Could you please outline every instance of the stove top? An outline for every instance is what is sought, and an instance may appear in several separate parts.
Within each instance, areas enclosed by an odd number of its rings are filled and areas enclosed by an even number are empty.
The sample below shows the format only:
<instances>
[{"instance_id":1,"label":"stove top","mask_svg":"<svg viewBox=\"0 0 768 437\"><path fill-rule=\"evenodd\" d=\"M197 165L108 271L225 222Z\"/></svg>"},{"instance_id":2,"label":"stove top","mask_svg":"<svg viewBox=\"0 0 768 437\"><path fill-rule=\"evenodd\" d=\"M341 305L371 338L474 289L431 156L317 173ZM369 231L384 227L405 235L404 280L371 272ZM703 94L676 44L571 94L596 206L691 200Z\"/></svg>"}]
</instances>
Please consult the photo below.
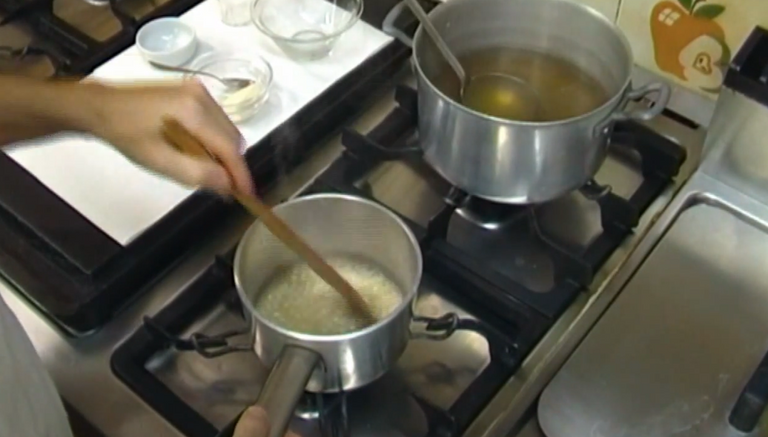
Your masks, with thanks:
<instances>
[{"instance_id":1,"label":"stove top","mask_svg":"<svg viewBox=\"0 0 768 437\"><path fill-rule=\"evenodd\" d=\"M450 186L422 161L416 145L416 91L407 87L399 87L394 95L398 105L377 127L365 134L346 129L341 138L346 151L301 193L342 192L371 198L394 210L410 225L422 246L425 273L416 309L433 318L448 311L458 313L464 322L454 334L444 341L413 340L393 371L367 387L341 395L321 397L307 393L298 409L292 426L305 436L326 435L459 436L519 366L523 358L577 296L592 282L593 275L631 232L641 214L671 181L686 158L685 149L638 123L617 124L611 139L611 157L592 181L582 189L550 203L528 207L498 205L472 197ZM266 372L248 346L247 329L233 290L231 260L234 249L216 260L159 313L150 318L112 354L113 372L146 403L188 437L212 436L232 423L242 409L255 400Z\"/></svg>"},{"instance_id":2,"label":"stove top","mask_svg":"<svg viewBox=\"0 0 768 437\"><path fill-rule=\"evenodd\" d=\"M458 313L461 321L453 334L445 340L413 340L395 368L375 383L350 393L323 396L307 393L297 411L293 426L302 436L383 435L397 436L452 435L465 428L504 381L509 378L520 363L519 359L547 325L542 317L523 307L507 312L505 318L489 315L479 296L494 297L494 285L483 279L483 272L455 271L449 276L444 273L452 267L444 253L426 252L426 265L415 312L426 317L438 317L449 312ZM233 420L244 407L254 402L268 373L247 345L247 328L232 284L231 253L216 261L186 290L155 317L145 319L144 327L117 350L112 360L113 369L120 378L187 436L212 436ZM446 327L438 320L430 325L436 330Z\"/></svg>"}]
</instances>

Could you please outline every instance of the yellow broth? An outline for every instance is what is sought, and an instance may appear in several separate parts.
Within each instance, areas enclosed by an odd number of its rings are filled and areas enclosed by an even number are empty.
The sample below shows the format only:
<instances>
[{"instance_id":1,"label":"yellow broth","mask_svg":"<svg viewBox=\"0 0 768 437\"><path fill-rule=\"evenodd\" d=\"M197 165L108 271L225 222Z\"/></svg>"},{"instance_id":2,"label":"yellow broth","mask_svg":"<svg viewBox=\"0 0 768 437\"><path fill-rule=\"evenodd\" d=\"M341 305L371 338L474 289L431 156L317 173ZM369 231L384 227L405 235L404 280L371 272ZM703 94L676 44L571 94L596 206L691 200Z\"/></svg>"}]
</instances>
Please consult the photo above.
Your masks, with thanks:
<instances>
[{"instance_id":1,"label":"yellow broth","mask_svg":"<svg viewBox=\"0 0 768 437\"><path fill-rule=\"evenodd\" d=\"M605 103L610 97L604 86L597 80L568 60L550 54L529 50L499 47L474 51L458 58L468 77L486 78L474 86L468 86L461 100L459 82L455 74L446 63L442 71L432 80L433 84L451 99L481 113L510 120L543 122L567 119L588 113ZM522 88L511 86L503 80L497 80L498 75L516 77L531 88ZM531 89L538 97L538 111L531 111L529 97ZM488 81L488 75L494 76Z\"/></svg>"}]
</instances>

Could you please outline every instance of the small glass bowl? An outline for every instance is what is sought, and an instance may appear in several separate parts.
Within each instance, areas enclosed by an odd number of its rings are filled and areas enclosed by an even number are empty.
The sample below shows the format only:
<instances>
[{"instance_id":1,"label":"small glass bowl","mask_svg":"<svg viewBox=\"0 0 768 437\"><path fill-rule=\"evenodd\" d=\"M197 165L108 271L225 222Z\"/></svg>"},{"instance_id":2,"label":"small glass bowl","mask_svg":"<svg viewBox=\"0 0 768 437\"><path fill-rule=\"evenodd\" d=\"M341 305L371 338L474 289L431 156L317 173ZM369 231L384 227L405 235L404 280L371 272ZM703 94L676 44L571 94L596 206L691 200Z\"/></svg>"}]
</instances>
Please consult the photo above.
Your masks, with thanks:
<instances>
[{"instance_id":1,"label":"small glass bowl","mask_svg":"<svg viewBox=\"0 0 768 437\"><path fill-rule=\"evenodd\" d=\"M234 123L242 122L253 116L267 100L273 79L273 73L271 65L258 54L244 55L240 53L231 53L209 52L197 58L191 65L191 69L212 74L223 79L232 78L253 80L253 88L249 87L235 92L229 90L220 82L213 78L198 74L189 74L200 80L206 87L211 95Z\"/></svg>"},{"instance_id":2,"label":"small glass bowl","mask_svg":"<svg viewBox=\"0 0 768 437\"><path fill-rule=\"evenodd\" d=\"M287 55L297 60L316 60L329 55L341 35L347 31L359 21L363 10L363 0L335 0L331 1L321 0L256 0L251 7L251 18L255 26L264 34L273 40L278 47Z\"/></svg>"}]
</instances>

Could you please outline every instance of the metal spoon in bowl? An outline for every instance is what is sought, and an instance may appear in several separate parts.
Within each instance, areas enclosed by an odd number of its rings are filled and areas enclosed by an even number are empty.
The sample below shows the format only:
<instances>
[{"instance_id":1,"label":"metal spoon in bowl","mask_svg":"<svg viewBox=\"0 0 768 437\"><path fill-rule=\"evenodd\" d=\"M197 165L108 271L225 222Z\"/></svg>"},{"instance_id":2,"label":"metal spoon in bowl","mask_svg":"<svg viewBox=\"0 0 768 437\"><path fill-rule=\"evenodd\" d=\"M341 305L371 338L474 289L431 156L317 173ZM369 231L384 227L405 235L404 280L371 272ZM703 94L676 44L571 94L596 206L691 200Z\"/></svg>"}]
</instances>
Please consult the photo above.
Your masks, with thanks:
<instances>
[{"instance_id":1,"label":"metal spoon in bowl","mask_svg":"<svg viewBox=\"0 0 768 437\"><path fill-rule=\"evenodd\" d=\"M152 61L148 61L150 65L161 70L206 76L215 80L222 84L229 91L234 92L252 85L256 82L250 79L236 78L222 78L214 74L204 71L191 69L180 67L169 66Z\"/></svg>"},{"instance_id":2,"label":"metal spoon in bowl","mask_svg":"<svg viewBox=\"0 0 768 437\"><path fill-rule=\"evenodd\" d=\"M468 78L463 67L442 38L417 0L406 0L406 2L451 68L459 79L460 87L459 95L462 103L472 107L481 106L474 103L482 104L489 92L498 96L493 114L487 115L503 116L513 119L533 119L541 108L541 99L535 89L527 82L515 76L500 72L484 72Z\"/></svg>"}]
</instances>

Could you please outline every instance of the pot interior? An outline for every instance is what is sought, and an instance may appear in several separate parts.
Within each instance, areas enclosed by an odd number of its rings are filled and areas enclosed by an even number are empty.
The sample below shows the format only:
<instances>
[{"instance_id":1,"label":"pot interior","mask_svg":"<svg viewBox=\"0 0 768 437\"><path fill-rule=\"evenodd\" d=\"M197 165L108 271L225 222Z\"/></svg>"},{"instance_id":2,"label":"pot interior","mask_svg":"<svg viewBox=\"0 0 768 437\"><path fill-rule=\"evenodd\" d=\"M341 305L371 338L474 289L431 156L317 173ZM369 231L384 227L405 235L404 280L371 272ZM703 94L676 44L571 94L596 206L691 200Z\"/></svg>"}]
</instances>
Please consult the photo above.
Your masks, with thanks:
<instances>
[{"instance_id":1,"label":"pot interior","mask_svg":"<svg viewBox=\"0 0 768 437\"><path fill-rule=\"evenodd\" d=\"M490 73L508 74L525 82L539 95L540 105L544 110L540 118L527 121L550 121L574 117L595 110L613 99L624 91L629 82L632 65L631 50L625 37L615 25L591 8L566 0L452 0L436 7L430 14L431 20L450 48L459 59L469 78ZM430 84L455 102L459 103L459 81L426 33L420 27L414 41L414 62ZM491 105L487 100L512 98L486 90L487 95L479 96L480 104ZM464 101L469 108L486 114L482 107L474 107L464 95ZM518 119L497 114L490 114L505 118Z\"/></svg>"},{"instance_id":2,"label":"pot interior","mask_svg":"<svg viewBox=\"0 0 768 437\"><path fill-rule=\"evenodd\" d=\"M299 198L274 208L274 212L281 218L359 291L379 320L378 325L393 317L412 301L421 279L422 260L418 244L407 226L390 211L371 201L351 196L332 194L323 194ZM253 317L283 332L330 339L335 335L343 335L363 328L348 325L357 320L349 311L345 301L316 275L289 249L259 222L255 222L244 236L237 250L234 269L236 283L241 299ZM338 318L323 325L318 322L333 317ZM296 319L303 314L308 320Z\"/></svg>"},{"instance_id":3,"label":"pot interior","mask_svg":"<svg viewBox=\"0 0 768 437\"><path fill-rule=\"evenodd\" d=\"M342 296L312 271L307 263L299 263L282 268L265 283L254 300L254 309L260 316L278 326L295 333L326 336L347 334L364 329L369 325L356 314ZM327 262L359 292L376 320L383 320L397 308L405 297L401 288L391 279L392 275L366 260L350 256L328 257Z\"/></svg>"}]
</instances>

